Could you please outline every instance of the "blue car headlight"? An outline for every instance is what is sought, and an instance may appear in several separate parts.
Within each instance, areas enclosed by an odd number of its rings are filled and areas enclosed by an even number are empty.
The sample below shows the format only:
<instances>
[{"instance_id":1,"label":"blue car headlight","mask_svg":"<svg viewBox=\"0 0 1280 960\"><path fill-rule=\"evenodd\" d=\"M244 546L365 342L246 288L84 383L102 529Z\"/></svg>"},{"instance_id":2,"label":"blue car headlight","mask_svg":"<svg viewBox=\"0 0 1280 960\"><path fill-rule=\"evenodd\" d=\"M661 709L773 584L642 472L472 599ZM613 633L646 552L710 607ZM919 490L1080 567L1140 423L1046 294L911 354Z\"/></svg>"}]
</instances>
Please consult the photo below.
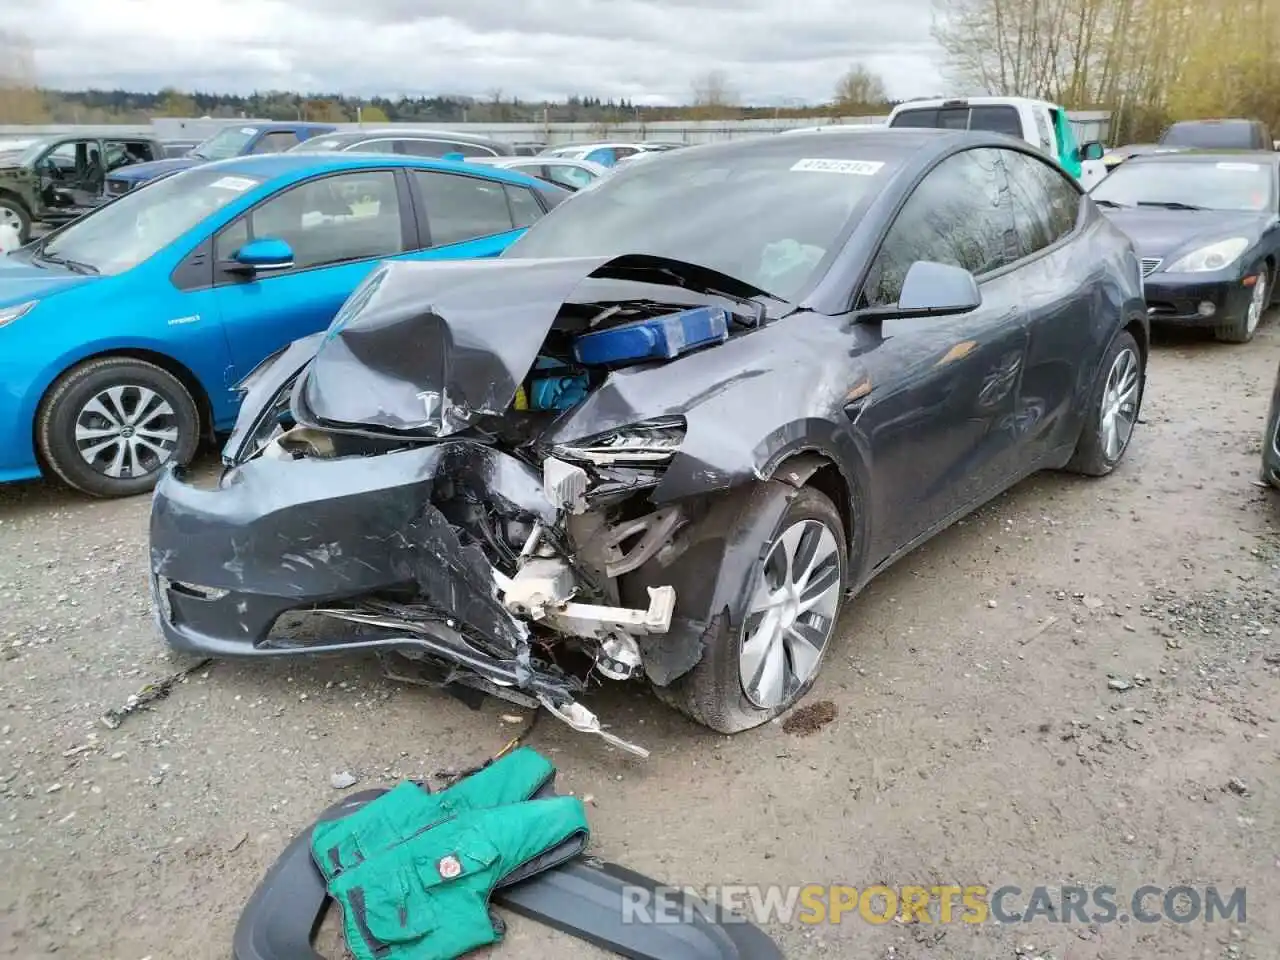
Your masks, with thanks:
<instances>
[{"instance_id":1,"label":"blue car headlight","mask_svg":"<svg viewBox=\"0 0 1280 960\"><path fill-rule=\"evenodd\" d=\"M23 316L36 306L39 300L32 300L17 305L6 307L0 307L0 327L4 327Z\"/></svg>"}]
</instances>

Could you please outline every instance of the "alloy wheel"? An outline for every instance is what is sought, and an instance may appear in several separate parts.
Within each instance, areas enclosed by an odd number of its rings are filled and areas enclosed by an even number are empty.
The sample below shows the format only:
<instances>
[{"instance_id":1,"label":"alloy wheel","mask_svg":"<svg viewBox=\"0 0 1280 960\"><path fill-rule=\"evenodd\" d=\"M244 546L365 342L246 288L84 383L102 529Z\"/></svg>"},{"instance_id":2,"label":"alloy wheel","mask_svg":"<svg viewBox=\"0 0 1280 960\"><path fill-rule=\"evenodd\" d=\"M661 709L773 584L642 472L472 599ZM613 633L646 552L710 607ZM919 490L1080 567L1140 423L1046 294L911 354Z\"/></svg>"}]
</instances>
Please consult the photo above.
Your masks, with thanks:
<instances>
[{"instance_id":1,"label":"alloy wheel","mask_svg":"<svg viewBox=\"0 0 1280 960\"><path fill-rule=\"evenodd\" d=\"M1246 319L1247 331L1250 334L1254 333L1259 325L1266 308L1268 287L1266 272L1258 274L1254 285Z\"/></svg>"},{"instance_id":2,"label":"alloy wheel","mask_svg":"<svg viewBox=\"0 0 1280 960\"><path fill-rule=\"evenodd\" d=\"M1130 439L1137 416L1140 380L1140 367L1134 351L1127 348L1117 354L1108 374L1102 400L1101 420L1102 448L1107 461L1114 463L1123 453Z\"/></svg>"},{"instance_id":3,"label":"alloy wheel","mask_svg":"<svg viewBox=\"0 0 1280 960\"><path fill-rule=\"evenodd\" d=\"M823 521L806 518L790 525L773 541L762 566L757 570L754 588L742 630L739 663L740 682L745 696L758 708L773 709L786 705L800 693L815 675L832 634L840 601L843 559L839 554L838 539Z\"/></svg>"},{"instance_id":4,"label":"alloy wheel","mask_svg":"<svg viewBox=\"0 0 1280 960\"><path fill-rule=\"evenodd\" d=\"M148 387L127 384L109 387L97 394L82 407L75 419L75 444L82 458L96 471L113 479L128 479L140 477L156 471L173 457L180 440L175 409L166 398Z\"/></svg>"},{"instance_id":5,"label":"alloy wheel","mask_svg":"<svg viewBox=\"0 0 1280 960\"><path fill-rule=\"evenodd\" d=\"M23 228L23 222L21 217L17 211L7 206L0 206L0 226L5 226L10 227L20 234Z\"/></svg>"}]
</instances>

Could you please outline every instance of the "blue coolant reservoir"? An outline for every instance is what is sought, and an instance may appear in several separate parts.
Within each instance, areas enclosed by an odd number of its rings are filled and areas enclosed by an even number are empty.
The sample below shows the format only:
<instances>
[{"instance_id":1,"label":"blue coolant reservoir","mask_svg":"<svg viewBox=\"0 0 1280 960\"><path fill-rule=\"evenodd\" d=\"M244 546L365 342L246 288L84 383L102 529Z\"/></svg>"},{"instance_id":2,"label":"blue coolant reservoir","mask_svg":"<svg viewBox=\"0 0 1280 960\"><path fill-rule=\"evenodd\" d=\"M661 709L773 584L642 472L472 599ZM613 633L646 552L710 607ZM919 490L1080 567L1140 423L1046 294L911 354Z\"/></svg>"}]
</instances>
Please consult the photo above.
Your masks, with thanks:
<instances>
[{"instance_id":1,"label":"blue coolant reservoir","mask_svg":"<svg viewBox=\"0 0 1280 960\"><path fill-rule=\"evenodd\" d=\"M728 337L728 311L720 307L699 307L659 317L639 321L581 336L574 343L575 358L584 365L616 365L650 360L671 359L701 347L725 341Z\"/></svg>"}]
</instances>

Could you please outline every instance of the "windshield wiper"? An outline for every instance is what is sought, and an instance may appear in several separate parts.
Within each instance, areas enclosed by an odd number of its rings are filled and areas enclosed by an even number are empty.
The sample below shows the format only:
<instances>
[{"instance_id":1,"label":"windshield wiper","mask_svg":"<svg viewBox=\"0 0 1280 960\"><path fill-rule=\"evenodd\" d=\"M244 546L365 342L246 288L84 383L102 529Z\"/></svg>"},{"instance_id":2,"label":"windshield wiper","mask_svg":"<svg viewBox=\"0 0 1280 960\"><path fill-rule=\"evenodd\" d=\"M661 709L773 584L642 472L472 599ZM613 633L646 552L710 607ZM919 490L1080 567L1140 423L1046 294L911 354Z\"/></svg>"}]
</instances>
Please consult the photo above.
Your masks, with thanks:
<instances>
[{"instance_id":1,"label":"windshield wiper","mask_svg":"<svg viewBox=\"0 0 1280 960\"><path fill-rule=\"evenodd\" d=\"M1119 202L1107 199L1099 199L1095 198L1094 202L1100 206L1116 208L1124 208L1128 206Z\"/></svg>"},{"instance_id":2,"label":"windshield wiper","mask_svg":"<svg viewBox=\"0 0 1280 960\"><path fill-rule=\"evenodd\" d=\"M42 246L35 251L35 257L42 261L66 267L76 273L86 275L99 275L101 270L90 264L46 252Z\"/></svg>"},{"instance_id":3,"label":"windshield wiper","mask_svg":"<svg viewBox=\"0 0 1280 960\"><path fill-rule=\"evenodd\" d=\"M1174 210L1181 210L1196 211L1206 209L1203 207L1178 201L1138 201L1138 206L1156 207Z\"/></svg>"}]
</instances>

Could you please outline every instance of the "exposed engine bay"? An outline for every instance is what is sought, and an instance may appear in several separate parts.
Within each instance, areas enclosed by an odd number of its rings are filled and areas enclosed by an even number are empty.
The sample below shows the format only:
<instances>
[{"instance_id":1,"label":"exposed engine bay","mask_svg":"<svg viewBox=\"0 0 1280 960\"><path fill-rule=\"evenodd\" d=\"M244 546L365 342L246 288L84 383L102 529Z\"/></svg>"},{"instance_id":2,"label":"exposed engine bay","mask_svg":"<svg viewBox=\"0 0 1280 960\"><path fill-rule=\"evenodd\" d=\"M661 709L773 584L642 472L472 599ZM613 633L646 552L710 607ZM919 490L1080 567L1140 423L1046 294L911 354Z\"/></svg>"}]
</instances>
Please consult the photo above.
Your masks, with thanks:
<instances>
[{"instance_id":1,"label":"exposed engine bay","mask_svg":"<svg viewBox=\"0 0 1280 960\"><path fill-rule=\"evenodd\" d=\"M682 592L702 561L671 562L690 545L680 539L707 512L703 497L654 496L686 437L689 422L678 408L636 420L630 410L588 411L593 403L619 405L615 381L747 335L765 325L767 295L726 277L691 285L686 274L661 276L658 298L651 282L622 282L622 297L569 297L599 269L659 276L666 268L641 258L606 260L385 264L356 291L325 333L294 344L248 377L240 421L223 454L226 468L217 490L201 490L170 473L158 485L151 519L154 589L161 630L175 647L222 657L375 650L413 659L434 683L464 685L530 707L543 706L566 723L644 757L648 751L610 734L577 698L590 683L647 677L661 684L696 663L708 604L720 601L703 582L681 610ZM333 641L279 636L276 623L286 614L345 624L352 632ZM496 292L523 297L530 309L476 305L478 286L501 274L514 280ZM582 423L617 424L582 435ZM715 487L717 472L692 464Z\"/></svg>"}]
</instances>

